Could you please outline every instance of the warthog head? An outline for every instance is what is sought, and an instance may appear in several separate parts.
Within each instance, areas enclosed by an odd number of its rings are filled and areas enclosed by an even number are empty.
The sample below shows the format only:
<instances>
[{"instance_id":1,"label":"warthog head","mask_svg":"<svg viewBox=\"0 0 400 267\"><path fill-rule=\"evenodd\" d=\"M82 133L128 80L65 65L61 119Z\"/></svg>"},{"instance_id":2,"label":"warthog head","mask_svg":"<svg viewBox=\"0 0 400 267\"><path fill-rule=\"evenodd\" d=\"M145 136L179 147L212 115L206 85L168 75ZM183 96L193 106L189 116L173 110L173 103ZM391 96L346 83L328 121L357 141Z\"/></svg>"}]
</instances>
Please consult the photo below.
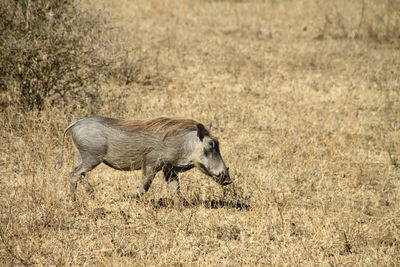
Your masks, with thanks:
<instances>
[{"instance_id":1,"label":"warthog head","mask_svg":"<svg viewBox=\"0 0 400 267\"><path fill-rule=\"evenodd\" d=\"M197 137L199 138L199 142L196 142L196 147L194 153L194 165L207 175L211 177L218 183L224 186L232 183L229 174L229 168L225 164L220 153L218 140L210 135L208 131L204 127L202 124L197 124Z\"/></svg>"}]
</instances>

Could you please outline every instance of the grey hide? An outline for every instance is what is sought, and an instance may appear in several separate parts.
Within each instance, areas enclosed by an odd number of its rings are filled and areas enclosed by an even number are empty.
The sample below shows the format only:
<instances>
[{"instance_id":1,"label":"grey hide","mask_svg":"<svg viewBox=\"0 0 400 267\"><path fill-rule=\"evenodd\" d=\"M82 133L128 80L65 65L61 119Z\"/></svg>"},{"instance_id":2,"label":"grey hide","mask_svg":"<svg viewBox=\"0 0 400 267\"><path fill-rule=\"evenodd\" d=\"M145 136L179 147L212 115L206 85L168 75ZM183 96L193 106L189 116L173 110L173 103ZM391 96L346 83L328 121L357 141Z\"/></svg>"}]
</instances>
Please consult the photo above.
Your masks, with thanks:
<instances>
[{"instance_id":1,"label":"grey hide","mask_svg":"<svg viewBox=\"0 0 400 267\"><path fill-rule=\"evenodd\" d=\"M202 124L190 119L161 117L145 120L130 121L94 116L83 118L73 123L66 128L63 134L60 161L56 164L61 165L63 161L63 153L64 141L66 133L71 130L74 143L78 151L77 156L77 163L71 174L71 193L74 200L76 199L77 184L80 180L88 192L92 194L94 190L84 175L102 163L118 170L137 170L142 169L142 180L137 189L136 196L139 197L148 190L156 173L162 171L173 195L180 197L178 173L186 171L196 167L222 185L227 185L231 183L228 170L220 154L218 140L210 134L208 130Z\"/></svg>"}]
</instances>

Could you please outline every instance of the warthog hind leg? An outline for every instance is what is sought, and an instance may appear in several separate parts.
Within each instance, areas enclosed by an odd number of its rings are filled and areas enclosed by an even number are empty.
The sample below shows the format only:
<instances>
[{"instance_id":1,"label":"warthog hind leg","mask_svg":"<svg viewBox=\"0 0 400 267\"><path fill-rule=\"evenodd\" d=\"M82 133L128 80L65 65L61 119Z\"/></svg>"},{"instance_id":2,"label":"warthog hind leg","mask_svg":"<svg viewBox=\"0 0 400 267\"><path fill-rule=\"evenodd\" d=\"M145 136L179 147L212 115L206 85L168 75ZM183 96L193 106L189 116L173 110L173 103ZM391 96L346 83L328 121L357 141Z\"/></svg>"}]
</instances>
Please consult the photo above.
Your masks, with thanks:
<instances>
[{"instance_id":1,"label":"warthog hind leg","mask_svg":"<svg viewBox=\"0 0 400 267\"><path fill-rule=\"evenodd\" d=\"M141 183L138 185L137 190L136 197L139 198L145 193L148 191L157 172L157 170L152 166L144 166L143 168L142 179Z\"/></svg>"},{"instance_id":2,"label":"warthog hind leg","mask_svg":"<svg viewBox=\"0 0 400 267\"><path fill-rule=\"evenodd\" d=\"M93 160L87 161L78 162L77 166L75 167L71 173L71 194L73 198L74 202L76 200L77 184L80 180L85 187L86 191L92 195L93 198L93 194L94 190L92 186L88 181L86 177L86 173L93 169L101 163L101 161L99 160L95 160L91 159Z\"/></svg>"}]
</instances>

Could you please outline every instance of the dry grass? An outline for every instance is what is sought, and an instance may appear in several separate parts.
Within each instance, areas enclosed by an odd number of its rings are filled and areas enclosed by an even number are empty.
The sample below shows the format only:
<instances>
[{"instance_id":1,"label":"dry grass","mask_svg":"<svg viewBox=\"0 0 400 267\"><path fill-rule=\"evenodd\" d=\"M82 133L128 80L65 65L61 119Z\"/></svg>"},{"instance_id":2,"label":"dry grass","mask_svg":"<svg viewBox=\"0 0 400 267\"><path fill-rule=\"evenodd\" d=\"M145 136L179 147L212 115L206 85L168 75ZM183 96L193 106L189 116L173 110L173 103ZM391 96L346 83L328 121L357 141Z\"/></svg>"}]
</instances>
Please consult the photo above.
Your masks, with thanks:
<instances>
[{"instance_id":1,"label":"dry grass","mask_svg":"<svg viewBox=\"0 0 400 267\"><path fill-rule=\"evenodd\" d=\"M136 1L84 0L80 7L105 17L112 28L104 37L104 58L120 57L119 51L125 53L107 84L102 85L98 93L105 102L95 112L103 115L128 118L144 118L164 114L192 117L204 122L213 121L215 135L220 138L222 155L230 168L236 191L222 188L196 170L181 174L183 196L198 203L191 208L162 202L171 197L163 178L158 175L145 200L139 203L125 199L125 195L133 192L140 178L140 172L118 172L102 165L90 173L89 179L95 188L95 199L89 198L82 186L78 186L78 201L74 204L67 195L69 187L68 175L74 164L74 150L68 137L64 165L60 171L53 170L53 165L57 161L62 130L72 121L90 113L84 104L26 112L15 106L7 106L1 112L0 131L0 262L6 265L208 265L327 265L394 266L400 263L400 44L400 9L396 1L324 2L320 1Z\"/></svg>"}]
</instances>

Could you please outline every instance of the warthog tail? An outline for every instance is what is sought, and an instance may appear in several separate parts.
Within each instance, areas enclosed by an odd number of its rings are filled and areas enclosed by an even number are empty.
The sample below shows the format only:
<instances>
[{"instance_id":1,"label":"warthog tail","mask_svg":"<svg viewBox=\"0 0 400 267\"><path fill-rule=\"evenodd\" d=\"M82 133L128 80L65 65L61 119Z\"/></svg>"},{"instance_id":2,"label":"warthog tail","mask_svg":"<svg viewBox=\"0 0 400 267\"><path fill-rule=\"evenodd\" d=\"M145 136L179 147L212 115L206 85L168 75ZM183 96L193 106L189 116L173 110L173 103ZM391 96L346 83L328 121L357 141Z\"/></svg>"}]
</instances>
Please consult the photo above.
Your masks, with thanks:
<instances>
[{"instance_id":1,"label":"warthog tail","mask_svg":"<svg viewBox=\"0 0 400 267\"><path fill-rule=\"evenodd\" d=\"M77 121L73 123L68 126L64 131L62 139L61 149L61 153L59 161L55 164L54 168L57 169L58 169L62 166L63 162L63 154L64 144L65 136L69 129L73 127L78 121Z\"/></svg>"}]
</instances>

